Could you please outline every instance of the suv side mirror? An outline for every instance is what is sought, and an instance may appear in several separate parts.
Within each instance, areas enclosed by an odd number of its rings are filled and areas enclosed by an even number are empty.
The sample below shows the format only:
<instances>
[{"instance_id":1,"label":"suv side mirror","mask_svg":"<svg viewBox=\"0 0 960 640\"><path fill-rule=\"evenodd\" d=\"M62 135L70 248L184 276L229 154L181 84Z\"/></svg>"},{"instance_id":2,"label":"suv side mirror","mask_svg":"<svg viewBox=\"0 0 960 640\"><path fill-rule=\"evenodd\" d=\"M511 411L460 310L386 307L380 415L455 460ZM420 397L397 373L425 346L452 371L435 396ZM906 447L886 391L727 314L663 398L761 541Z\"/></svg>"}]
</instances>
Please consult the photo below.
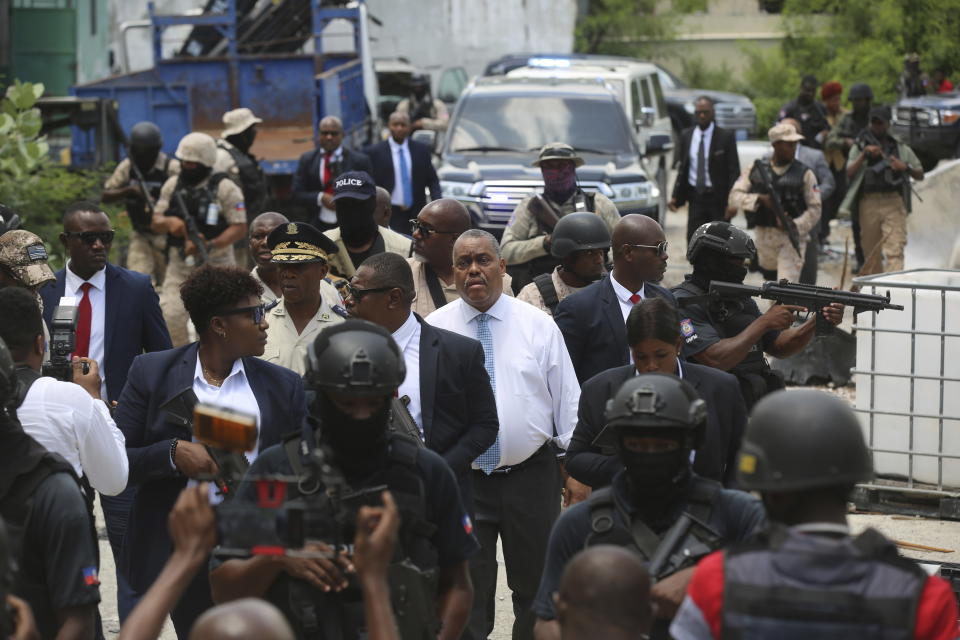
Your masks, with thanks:
<instances>
[{"instance_id":1,"label":"suv side mirror","mask_svg":"<svg viewBox=\"0 0 960 640\"><path fill-rule=\"evenodd\" d=\"M653 124L656 117L656 109L652 107L641 107L638 116L635 121L635 125L638 127L651 127Z\"/></svg>"},{"instance_id":2,"label":"suv side mirror","mask_svg":"<svg viewBox=\"0 0 960 640\"><path fill-rule=\"evenodd\" d=\"M652 134L647 141L646 150L646 154L656 154L668 152L673 149L673 141L671 136L663 134Z\"/></svg>"}]
</instances>

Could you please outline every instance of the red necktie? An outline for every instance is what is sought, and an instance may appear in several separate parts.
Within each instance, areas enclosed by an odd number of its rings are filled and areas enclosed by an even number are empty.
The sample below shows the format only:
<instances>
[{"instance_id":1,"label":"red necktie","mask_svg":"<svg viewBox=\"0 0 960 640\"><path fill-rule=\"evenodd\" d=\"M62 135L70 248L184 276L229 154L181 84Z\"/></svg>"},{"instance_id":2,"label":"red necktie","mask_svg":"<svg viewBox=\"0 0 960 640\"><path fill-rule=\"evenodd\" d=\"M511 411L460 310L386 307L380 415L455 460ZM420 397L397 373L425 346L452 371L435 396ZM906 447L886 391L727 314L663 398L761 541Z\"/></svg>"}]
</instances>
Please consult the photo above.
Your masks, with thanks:
<instances>
[{"instance_id":1,"label":"red necktie","mask_svg":"<svg viewBox=\"0 0 960 640\"><path fill-rule=\"evenodd\" d=\"M333 153L325 153L324 167L322 180L324 185L324 191L329 194L333 194L334 191L332 173L331 168Z\"/></svg>"},{"instance_id":2,"label":"red necktie","mask_svg":"<svg viewBox=\"0 0 960 640\"><path fill-rule=\"evenodd\" d=\"M636 304L641 300L641 296L639 294L635 293L634 294L630 296L629 300L632 304Z\"/></svg>"},{"instance_id":3,"label":"red necktie","mask_svg":"<svg viewBox=\"0 0 960 640\"><path fill-rule=\"evenodd\" d=\"M81 286L83 295L78 307L78 318L75 342L74 355L80 357L87 357L89 354L89 350L91 331L92 309L89 297L89 291L92 286L90 282L84 282Z\"/></svg>"}]
</instances>

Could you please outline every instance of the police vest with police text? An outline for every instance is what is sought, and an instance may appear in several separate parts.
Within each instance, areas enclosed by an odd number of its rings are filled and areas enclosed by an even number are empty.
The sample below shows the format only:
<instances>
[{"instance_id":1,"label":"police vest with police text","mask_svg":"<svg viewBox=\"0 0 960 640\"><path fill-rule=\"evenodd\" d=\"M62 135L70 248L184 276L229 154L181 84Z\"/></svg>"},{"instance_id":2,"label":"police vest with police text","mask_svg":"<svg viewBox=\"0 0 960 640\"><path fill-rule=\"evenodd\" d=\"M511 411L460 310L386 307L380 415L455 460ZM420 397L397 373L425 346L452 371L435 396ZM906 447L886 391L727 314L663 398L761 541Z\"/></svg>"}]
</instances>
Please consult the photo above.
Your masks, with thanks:
<instances>
[{"instance_id":1,"label":"police vest with police text","mask_svg":"<svg viewBox=\"0 0 960 640\"><path fill-rule=\"evenodd\" d=\"M736 640L758 638L837 640L851 638L874 638L886 640L906 640L913 638L917 611L927 575L915 562L899 556L895 545L871 528L854 538L838 538L817 534L796 532L776 524L766 531L724 552L724 586L721 636L726 639Z\"/></svg>"},{"instance_id":2,"label":"police vest with police text","mask_svg":"<svg viewBox=\"0 0 960 640\"><path fill-rule=\"evenodd\" d=\"M221 181L230 177L225 173L219 172L213 174L203 183L194 187L189 187L183 184L182 177L178 179L166 215L181 217L185 215L190 215L196 223L198 231L209 241L217 237L230 226L217 196L219 186ZM168 239L168 245L175 247L184 246L184 238L170 235ZM180 202L177 193L182 196L187 212L181 212ZM208 219L213 220L212 212L216 212L216 223L208 224Z\"/></svg>"},{"instance_id":3,"label":"police vest with police text","mask_svg":"<svg viewBox=\"0 0 960 640\"><path fill-rule=\"evenodd\" d=\"M777 175L775 171L771 171L773 186L777 193L785 213L792 218L800 217L806 209L806 203L804 195L804 176L808 168L798 160L794 160L782 175ZM751 218L755 226L777 227L776 215L772 209L759 204L757 211ZM751 170L750 179L750 193L757 193L762 192L762 181Z\"/></svg>"}]
</instances>

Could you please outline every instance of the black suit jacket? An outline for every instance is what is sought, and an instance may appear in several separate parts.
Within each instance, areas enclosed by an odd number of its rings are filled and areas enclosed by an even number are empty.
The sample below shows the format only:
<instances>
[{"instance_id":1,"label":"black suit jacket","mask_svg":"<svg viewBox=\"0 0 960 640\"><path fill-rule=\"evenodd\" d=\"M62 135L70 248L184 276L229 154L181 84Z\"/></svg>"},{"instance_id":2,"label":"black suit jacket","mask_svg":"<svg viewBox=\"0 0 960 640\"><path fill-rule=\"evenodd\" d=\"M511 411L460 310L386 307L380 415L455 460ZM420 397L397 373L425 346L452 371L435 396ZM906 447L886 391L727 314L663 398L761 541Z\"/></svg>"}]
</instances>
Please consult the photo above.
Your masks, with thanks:
<instances>
[{"instance_id":1,"label":"black suit jacket","mask_svg":"<svg viewBox=\"0 0 960 640\"><path fill-rule=\"evenodd\" d=\"M411 177L413 196L411 211L416 215L426 204L425 190L429 189L430 199L435 200L441 197L439 180L432 163L430 147L412 140L408 140L409 149L411 160ZM389 141L385 140L371 146L366 149L373 167L372 177L377 185L392 193L395 185L393 160Z\"/></svg>"},{"instance_id":2,"label":"black suit jacket","mask_svg":"<svg viewBox=\"0 0 960 640\"><path fill-rule=\"evenodd\" d=\"M296 172L293 179L292 192L292 197L294 201L306 207L312 212L319 212L317 201L319 194L328 186L323 184L320 173L321 165L325 152L321 149L316 149L301 155ZM333 179L345 172L352 171L364 171L372 174L372 167L369 158L363 153L343 146L341 161L332 163L331 172Z\"/></svg>"},{"instance_id":3,"label":"black suit jacket","mask_svg":"<svg viewBox=\"0 0 960 640\"><path fill-rule=\"evenodd\" d=\"M560 302L554 314L554 318L562 333L580 384L599 373L630 362L624 321L619 301L610 281L608 273L604 278L569 296ZM676 307L677 303L672 293L664 288L648 282L644 288L645 296L663 298Z\"/></svg>"},{"instance_id":4,"label":"black suit jacket","mask_svg":"<svg viewBox=\"0 0 960 640\"><path fill-rule=\"evenodd\" d=\"M428 324L417 314L421 328L419 361L421 414L427 447L439 453L453 470L457 477L465 507L472 513L473 503L471 464L480 454L491 446L497 437L499 426L494 394L484 364L483 348L478 341Z\"/></svg>"},{"instance_id":5,"label":"black suit jacket","mask_svg":"<svg viewBox=\"0 0 960 640\"><path fill-rule=\"evenodd\" d=\"M693 468L697 474L732 486L736 475L735 460L746 424L747 415L737 379L731 374L706 366L682 362L683 378L692 385L707 405L708 412L704 441L697 451ZM606 486L623 466L618 456L604 452L592 443L605 425L604 413L607 401L613 397L623 383L636 374L635 366L627 365L605 371L588 380L582 388L578 413L578 421L567 450L566 469L577 480L594 488Z\"/></svg>"},{"instance_id":6,"label":"black suit jacket","mask_svg":"<svg viewBox=\"0 0 960 640\"><path fill-rule=\"evenodd\" d=\"M740 174L740 168L735 136L734 132L714 125L707 161L707 169L714 194L726 204L729 193ZM681 138L681 160L675 182L672 196L678 206L683 206L695 193L695 188L688 183L688 175L690 167L690 147L694 130L694 126L683 131Z\"/></svg>"},{"instance_id":7,"label":"black suit jacket","mask_svg":"<svg viewBox=\"0 0 960 640\"><path fill-rule=\"evenodd\" d=\"M118 399L125 385L128 371L135 357L145 352L166 350L172 347L171 339L162 315L157 294L152 285L149 276L107 263L105 270L105 286L104 350L102 375L106 384L108 402ZM54 311L65 291L66 270L62 269L55 273L57 279L39 290L44 306L44 319L50 329Z\"/></svg>"},{"instance_id":8,"label":"black suit jacket","mask_svg":"<svg viewBox=\"0 0 960 640\"><path fill-rule=\"evenodd\" d=\"M120 568L136 591L144 593L160 573L172 549L167 527L167 518L180 492L188 481L172 467L169 455L171 438L192 439L187 429L170 422L163 405L193 384L197 359L198 342L177 348L138 356L133 363L115 413L115 421L125 437L129 466L129 485L138 486L120 556ZM292 371L253 357L244 357L243 362L245 373L258 404L260 416L259 452L281 441L282 434L298 428L306 412L306 402L302 379Z\"/></svg>"}]
</instances>

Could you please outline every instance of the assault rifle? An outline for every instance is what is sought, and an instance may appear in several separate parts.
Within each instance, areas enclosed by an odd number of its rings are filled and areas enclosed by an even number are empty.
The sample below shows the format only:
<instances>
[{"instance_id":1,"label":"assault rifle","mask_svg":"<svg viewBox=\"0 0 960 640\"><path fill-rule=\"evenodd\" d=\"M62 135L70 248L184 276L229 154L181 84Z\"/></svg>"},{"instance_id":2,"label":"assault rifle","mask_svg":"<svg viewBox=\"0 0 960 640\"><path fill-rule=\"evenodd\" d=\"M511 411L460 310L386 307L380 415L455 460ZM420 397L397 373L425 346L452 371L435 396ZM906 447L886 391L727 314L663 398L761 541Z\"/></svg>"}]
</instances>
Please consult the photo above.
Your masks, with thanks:
<instances>
[{"instance_id":1,"label":"assault rifle","mask_svg":"<svg viewBox=\"0 0 960 640\"><path fill-rule=\"evenodd\" d=\"M680 307L726 299L752 297L757 297L773 301L780 304L802 306L815 315L816 335L829 335L832 326L823 316L821 311L834 302L853 308L854 316L864 311L903 310L904 306L891 304L889 291L885 296L838 290L806 284L792 283L784 279L778 282L768 281L757 287L736 283L711 281L707 294L679 299L678 303Z\"/></svg>"},{"instance_id":2,"label":"assault rifle","mask_svg":"<svg viewBox=\"0 0 960 640\"><path fill-rule=\"evenodd\" d=\"M804 256L800 249L800 239L798 230L794 221L784 210L778 194L773 184L773 177L769 163L761 159L757 159L754 163L751 173L751 178L755 173L759 179L761 189L759 193L770 195L772 202L772 208L777 219L784 232L786 233L791 244L802 260Z\"/></svg>"},{"instance_id":3,"label":"assault rifle","mask_svg":"<svg viewBox=\"0 0 960 640\"><path fill-rule=\"evenodd\" d=\"M896 157L883 151L883 146L870 129L867 127L861 131L856 140L857 145L863 152L867 146L876 146L880 149L882 160L867 167L868 170L882 176L884 181L893 186L900 187L905 179L914 196L921 202L923 202L909 178L902 173L894 170L890 165L890 161L891 157Z\"/></svg>"},{"instance_id":4,"label":"assault rifle","mask_svg":"<svg viewBox=\"0 0 960 640\"><path fill-rule=\"evenodd\" d=\"M195 245L199 262L196 266L200 266L208 261L208 254L205 241L200 234L195 220L190 213L181 193L175 189L173 194L177 201L177 207L182 212L182 216L177 216L184 220L186 227L186 237ZM185 247L181 246L179 250L182 258L186 260Z\"/></svg>"},{"instance_id":5,"label":"assault rifle","mask_svg":"<svg viewBox=\"0 0 960 640\"><path fill-rule=\"evenodd\" d=\"M560 217L551 205L541 195L535 195L529 199L528 209L546 233L552 233L556 225L559 221Z\"/></svg>"},{"instance_id":6,"label":"assault rifle","mask_svg":"<svg viewBox=\"0 0 960 640\"><path fill-rule=\"evenodd\" d=\"M409 406L410 400L409 396L405 395L399 398L395 398L391 399L391 413L389 429L397 433L406 436L414 441L419 446L423 448L424 444L420 434L420 430L409 410Z\"/></svg>"}]
</instances>

